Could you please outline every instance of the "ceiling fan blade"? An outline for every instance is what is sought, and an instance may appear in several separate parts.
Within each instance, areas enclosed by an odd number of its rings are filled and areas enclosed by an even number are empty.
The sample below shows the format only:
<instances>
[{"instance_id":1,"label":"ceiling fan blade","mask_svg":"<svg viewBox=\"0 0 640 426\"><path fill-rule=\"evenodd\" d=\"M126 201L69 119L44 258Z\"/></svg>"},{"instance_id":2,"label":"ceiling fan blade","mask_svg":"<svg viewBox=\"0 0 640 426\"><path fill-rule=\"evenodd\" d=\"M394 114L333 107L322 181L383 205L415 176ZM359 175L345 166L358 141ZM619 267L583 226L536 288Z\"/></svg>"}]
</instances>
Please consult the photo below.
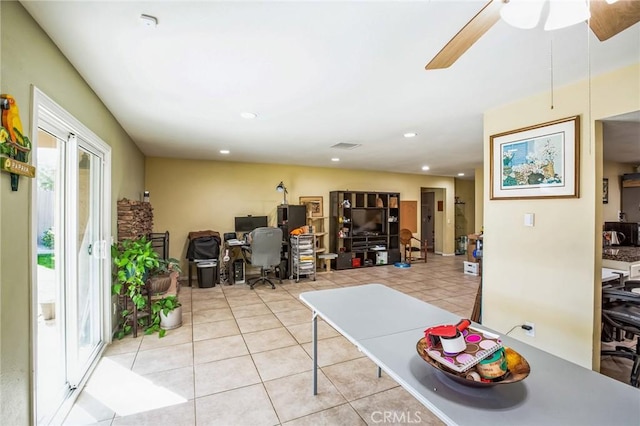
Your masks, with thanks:
<instances>
[{"instance_id":1,"label":"ceiling fan blade","mask_svg":"<svg viewBox=\"0 0 640 426\"><path fill-rule=\"evenodd\" d=\"M500 10L503 5L503 0L491 0L451 39L425 67L426 70L447 68L451 65L460 57L483 35L500 19Z\"/></svg>"},{"instance_id":2,"label":"ceiling fan blade","mask_svg":"<svg viewBox=\"0 0 640 426\"><path fill-rule=\"evenodd\" d=\"M621 0L609 5L606 1L591 1L590 4L591 17L589 23L591 29L600 41L604 41L614 36L620 32L633 25L640 22L640 1L634 0Z\"/></svg>"}]
</instances>

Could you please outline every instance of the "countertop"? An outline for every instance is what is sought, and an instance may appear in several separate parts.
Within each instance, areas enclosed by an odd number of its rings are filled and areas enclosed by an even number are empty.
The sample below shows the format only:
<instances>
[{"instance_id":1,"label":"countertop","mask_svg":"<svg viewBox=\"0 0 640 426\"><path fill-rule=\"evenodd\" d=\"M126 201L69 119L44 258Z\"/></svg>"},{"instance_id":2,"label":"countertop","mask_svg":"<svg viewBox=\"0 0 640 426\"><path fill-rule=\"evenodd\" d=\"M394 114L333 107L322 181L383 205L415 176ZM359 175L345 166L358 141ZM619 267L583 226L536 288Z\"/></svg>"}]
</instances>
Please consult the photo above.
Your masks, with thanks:
<instances>
[{"instance_id":1,"label":"countertop","mask_svg":"<svg viewBox=\"0 0 640 426\"><path fill-rule=\"evenodd\" d=\"M620 246L614 246L603 249L602 258L609 260L625 262L636 262L640 261L640 247Z\"/></svg>"}]
</instances>

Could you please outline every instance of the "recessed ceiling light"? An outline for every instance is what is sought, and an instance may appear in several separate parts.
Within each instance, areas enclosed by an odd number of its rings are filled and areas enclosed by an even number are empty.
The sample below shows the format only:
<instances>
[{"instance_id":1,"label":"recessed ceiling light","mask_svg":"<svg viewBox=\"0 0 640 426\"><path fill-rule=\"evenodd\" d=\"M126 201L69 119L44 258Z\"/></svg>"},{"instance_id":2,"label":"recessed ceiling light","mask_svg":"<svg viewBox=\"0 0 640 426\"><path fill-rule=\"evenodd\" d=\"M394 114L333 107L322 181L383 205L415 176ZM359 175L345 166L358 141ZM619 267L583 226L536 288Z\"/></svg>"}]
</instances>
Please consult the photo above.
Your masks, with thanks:
<instances>
[{"instance_id":1,"label":"recessed ceiling light","mask_svg":"<svg viewBox=\"0 0 640 426\"><path fill-rule=\"evenodd\" d=\"M230 153L230 151L225 149L223 150L218 151L221 153L219 154L223 154L225 155Z\"/></svg>"},{"instance_id":2,"label":"recessed ceiling light","mask_svg":"<svg viewBox=\"0 0 640 426\"><path fill-rule=\"evenodd\" d=\"M429 166L425 166L427 165L423 166L422 165L422 170L424 171L428 171L430 169Z\"/></svg>"},{"instance_id":3,"label":"recessed ceiling light","mask_svg":"<svg viewBox=\"0 0 640 426\"><path fill-rule=\"evenodd\" d=\"M145 27L154 28L158 25L158 21L156 17L144 14L141 14L139 18L141 22Z\"/></svg>"},{"instance_id":4,"label":"recessed ceiling light","mask_svg":"<svg viewBox=\"0 0 640 426\"><path fill-rule=\"evenodd\" d=\"M412 138L418 135L416 134L418 133L412 132L407 132L409 133L405 133L402 135L406 138Z\"/></svg>"},{"instance_id":5,"label":"recessed ceiling light","mask_svg":"<svg viewBox=\"0 0 640 426\"><path fill-rule=\"evenodd\" d=\"M257 114L250 112L243 112L239 115L243 118L246 119L255 119L257 116Z\"/></svg>"},{"instance_id":6,"label":"recessed ceiling light","mask_svg":"<svg viewBox=\"0 0 640 426\"><path fill-rule=\"evenodd\" d=\"M466 174L462 173L458 173L458 176L463 176Z\"/></svg>"},{"instance_id":7,"label":"recessed ceiling light","mask_svg":"<svg viewBox=\"0 0 640 426\"><path fill-rule=\"evenodd\" d=\"M330 161L335 162L339 162L340 160L340 158L335 157L330 159L332 160Z\"/></svg>"}]
</instances>

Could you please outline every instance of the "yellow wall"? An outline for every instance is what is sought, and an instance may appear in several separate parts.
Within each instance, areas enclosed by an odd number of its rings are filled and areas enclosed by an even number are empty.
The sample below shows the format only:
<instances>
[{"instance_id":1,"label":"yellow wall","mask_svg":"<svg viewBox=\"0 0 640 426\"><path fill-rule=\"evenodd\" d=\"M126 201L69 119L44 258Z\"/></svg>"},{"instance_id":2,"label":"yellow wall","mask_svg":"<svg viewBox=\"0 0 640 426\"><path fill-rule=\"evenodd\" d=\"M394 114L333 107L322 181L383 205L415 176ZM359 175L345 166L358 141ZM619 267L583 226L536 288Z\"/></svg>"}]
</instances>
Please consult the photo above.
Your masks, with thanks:
<instances>
[{"instance_id":1,"label":"yellow wall","mask_svg":"<svg viewBox=\"0 0 640 426\"><path fill-rule=\"evenodd\" d=\"M30 134L31 84L36 86L99 136L112 147L112 195L113 205L112 226L115 232L115 200L124 197L138 197L143 188L144 168L143 156L99 99L47 36L18 2L1 1L0 6L0 44L1 69L0 92L13 94L20 108L23 127ZM30 344L32 337L30 333L31 307L30 238L36 238L30 234L31 202L31 179L21 178L19 192L10 191L9 175L0 172L0 296L0 423L10 425L29 424L31 416L30 397ZM32 134L32 142L37 143Z\"/></svg>"},{"instance_id":2,"label":"yellow wall","mask_svg":"<svg viewBox=\"0 0 640 426\"><path fill-rule=\"evenodd\" d=\"M621 209L621 194L622 190L621 185L621 175L628 173L634 173L635 169L632 165L612 162L603 162L603 178L609 178L609 192L608 203L603 205L603 221L618 221L618 213ZM640 146L640 141L638 143Z\"/></svg>"},{"instance_id":3,"label":"yellow wall","mask_svg":"<svg viewBox=\"0 0 640 426\"><path fill-rule=\"evenodd\" d=\"M406 174L276 165L169 159L163 158L146 158L145 188L150 191L150 200L154 210L154 232L170 231L170 256L185 260L187 236L190 231L211 229L222 233L234 230L234 216L265 215L270 216L270 225L276 225L276 208L282 201L282 194L275 191L276 185L282 180L288 189L288 204L297 204L300 196L323 196L324 216L329 216L329 192L335 190L400 192L400 200L420 200L421 187L443 187L446 194L444 225L441 230L444 242L444 252L450 254L454 252L454 208L454 178ZM328 231L328 219L325 225Z\"/></svg>"},{"instance_id":4,"label":"yellow wall","mask_svg":"<svg viewBox=\"0 0 640 426\"><path fill-rule=\"evenodd\" d=\"M464 202L462 209L464 212L464 225L462 228L458 229L458 223L455 230L459 230L460 235L467 235L474 233L475 225L475 182L471 180L466 180L456 179L455 195L459 198L460 202Z\"/></svg>"},{"instance_id":5,"label":"yellow wall","mask_svg":"<svg viewBox=\"0 0 640 426\"><path fill-rule=\"evenodd\" d=\"M600 290L602 199L602 137L595 138L596 128L592 121L640 109L640 63L593 79L591 86L592 99L589 103L589 85L586 80L554 91L554 110L549 107L549 94L545 93L486 112L484 120L484 180L484 228L483 323L497 330L505 331L526 321L536 323L536 338L528 338L518 329L513 335L533 345L589 368L598 364L599 341L598 337ZM574 115L581 115L580 174L580 199L489 200L489 136L495 134ZM524 213L535 213L535 227L523 227Z\"/></svg>"},{"instance_id":6,"label":"yellow wall","mask_svg":"<svg viewBox=\"0 0 640 426\"><path fill-rule=\"evenodd\" d=\"M482 201L484 198L484 181L483 168L475 168L475 224L474 233L481 233L483 228L484 212L484 205Z\"/></svg>"}]
</instances>

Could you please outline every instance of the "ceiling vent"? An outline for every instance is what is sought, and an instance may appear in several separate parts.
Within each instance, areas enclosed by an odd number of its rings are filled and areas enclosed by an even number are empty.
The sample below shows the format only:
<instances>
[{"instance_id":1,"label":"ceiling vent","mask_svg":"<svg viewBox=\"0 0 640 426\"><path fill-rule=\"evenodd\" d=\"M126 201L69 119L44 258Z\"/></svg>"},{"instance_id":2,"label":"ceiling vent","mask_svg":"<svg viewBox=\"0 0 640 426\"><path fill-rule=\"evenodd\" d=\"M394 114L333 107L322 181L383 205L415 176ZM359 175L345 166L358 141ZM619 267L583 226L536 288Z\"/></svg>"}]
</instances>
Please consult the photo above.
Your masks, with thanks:
<instances>
[{"instance_id":1,"label":"ceiling vent","mask_svg":"<svg viewBox=\"0 0 640 426\"><path fill-rule=\"evenodd\" d=\"M331 147L331 148L345 150L350 150L358 147L362 145L361 144L347 143L339 143L332 146Z\"/></svg>"}]
</instances>

